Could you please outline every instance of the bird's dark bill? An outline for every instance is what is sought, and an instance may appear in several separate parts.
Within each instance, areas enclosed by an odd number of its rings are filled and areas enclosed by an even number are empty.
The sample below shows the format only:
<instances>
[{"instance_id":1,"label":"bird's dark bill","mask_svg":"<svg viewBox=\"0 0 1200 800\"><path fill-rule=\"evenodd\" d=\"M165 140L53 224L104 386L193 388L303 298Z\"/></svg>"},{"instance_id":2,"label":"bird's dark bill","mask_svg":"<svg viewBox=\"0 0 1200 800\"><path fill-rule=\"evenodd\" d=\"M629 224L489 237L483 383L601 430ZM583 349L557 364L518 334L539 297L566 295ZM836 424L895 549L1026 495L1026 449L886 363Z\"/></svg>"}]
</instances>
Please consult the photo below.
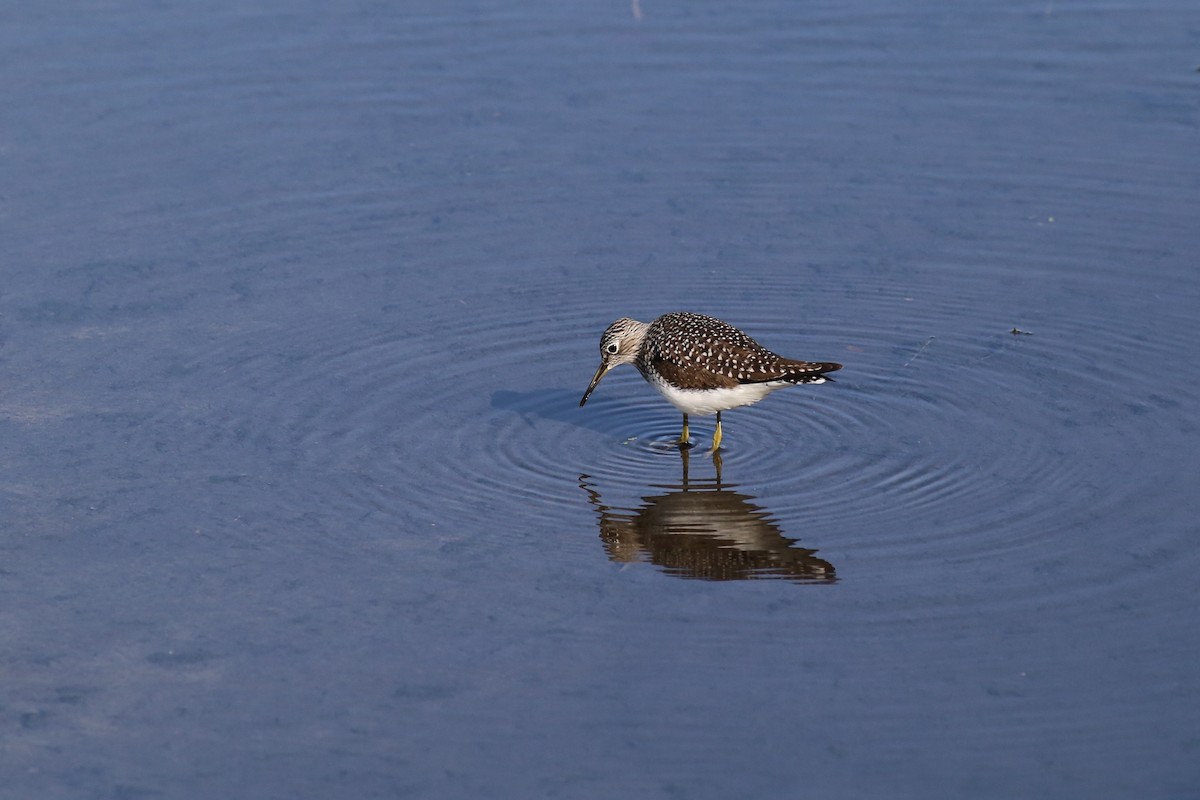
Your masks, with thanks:
<instances>
[{"instance_id":1,"label":"bird's dark bill","mask_svg":"<svg viewBox=\"0 0 1200 800\"><path fill-rule=\"evenodd\" d=\"M586 402L597 385L608 369L606 365L602 363L596 372L582 398L579 405L582 407Z\"/></svg>"}]
</instances>

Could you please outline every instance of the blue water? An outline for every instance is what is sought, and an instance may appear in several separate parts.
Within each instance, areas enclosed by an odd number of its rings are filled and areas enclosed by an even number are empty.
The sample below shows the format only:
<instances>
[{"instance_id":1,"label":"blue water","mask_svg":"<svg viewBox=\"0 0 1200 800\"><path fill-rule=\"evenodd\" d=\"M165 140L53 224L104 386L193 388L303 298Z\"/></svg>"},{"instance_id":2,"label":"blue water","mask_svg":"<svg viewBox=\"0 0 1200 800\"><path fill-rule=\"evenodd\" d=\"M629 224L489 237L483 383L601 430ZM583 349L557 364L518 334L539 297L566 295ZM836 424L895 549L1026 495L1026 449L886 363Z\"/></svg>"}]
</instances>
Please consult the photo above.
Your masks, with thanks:
<instances>
[{"instance_id":1,"label":"blue water","mask_svg":"<svg viewBox=\"0 0 1200 800\"><path fill-rule=\"evenodd\" d=\"M316 4L26 4L0 13L0 675L1 796L50 798L545 797L1183 798L1200 796L1200 629L1194 611L1200 556L1197 370L1200 28L1190 3L912 3L592 4L467 2ZM679 415L629 368L613 372L579 409L607 324L682 309L720 316L786 356L844 363L830 384L795 387L725 416L721 459L706 453L713 420L692 418L696 449L678 452Z\"/></svg>"}]
</instances>

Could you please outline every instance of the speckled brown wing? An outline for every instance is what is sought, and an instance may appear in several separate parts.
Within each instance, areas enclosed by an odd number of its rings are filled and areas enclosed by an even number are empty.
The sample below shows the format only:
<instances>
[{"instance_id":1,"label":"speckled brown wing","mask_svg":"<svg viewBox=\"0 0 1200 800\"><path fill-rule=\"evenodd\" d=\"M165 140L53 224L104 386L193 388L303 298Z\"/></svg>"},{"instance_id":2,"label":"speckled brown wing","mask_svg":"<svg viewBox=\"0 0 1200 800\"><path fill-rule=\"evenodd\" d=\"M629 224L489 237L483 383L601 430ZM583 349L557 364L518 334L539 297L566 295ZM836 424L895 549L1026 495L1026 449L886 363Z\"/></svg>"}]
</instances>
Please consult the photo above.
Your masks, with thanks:
<instances>
[{"instance_id":1,"label":"speckled brown wing","mask_svg":"<svg viewBox=\"0 0 1200 800\"><path fill-rule=\"evenodd\" d=\"M785 381L791 383L805 383L823 380L824 374L841 369L842 365L834 362L811 362L789 359L774 355L774 361L764 362L760 368L752 371L745 372L745 377L738 382L745 383L755 383L775 381Z\"/></svg>"},{"instance_id":2,"label":"speckled brown wing","mask_svg":"<svg viewBox=\"0 0 1200 800\"><path fill-rule=\"evenodd\" d=\"M646 342L637 365L648 380L653 373L680 389L700 389L729 388L739 384L731 365L734 352L757 347L756 343L741 331L717 319L688 312L674 312L660 317L652 322L647 332Z\"/></svg>"},{"instance_id":3,"label":"speckled brown wing","mask_svg":"<svg viewBox=\"0 0 1200 800\"><path fill-rule=\"evenodd\" d=\"M646 353L646 366L679 388L723 388L745 383L759 383L777 381L800 383L820 380L824 373L840 369L841 365L830 362L809 362L785 358L766 349L742 331L720 320L702 315L684 312L666 314L653 322L648 332L648 340L651 344Z\"/></svg>"},{"instance_id":4,"label":"speckled brown wing","mask_svg":"<svg viewBox=\"0 0 1200 800\"><path fill-rule=\"evenodd\" d=\"M659 354L651 354L647 362L648 370L642 369L643 373L649 380L649 373L656 373L664 380L678 388L697 390L720 388L730 388L738 385L738 381L732 377L693 365L685 366L677 363Z\"/></svg>"}]
</instances>

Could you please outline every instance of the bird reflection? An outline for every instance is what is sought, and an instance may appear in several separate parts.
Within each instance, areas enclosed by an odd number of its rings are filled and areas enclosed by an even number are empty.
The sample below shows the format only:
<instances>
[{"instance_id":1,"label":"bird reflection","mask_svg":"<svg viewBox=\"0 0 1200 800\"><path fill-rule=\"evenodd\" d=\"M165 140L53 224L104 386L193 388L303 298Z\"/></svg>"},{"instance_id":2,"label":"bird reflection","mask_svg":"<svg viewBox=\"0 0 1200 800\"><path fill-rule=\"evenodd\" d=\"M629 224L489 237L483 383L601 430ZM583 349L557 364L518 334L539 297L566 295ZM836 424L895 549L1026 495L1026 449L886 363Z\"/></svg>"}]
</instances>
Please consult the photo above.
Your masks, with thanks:
<instances>
[{"instance_id":1,"label":"bird reflection","mask_svg":"<svg viewBox=\"0 0 1200 800\"><path fill-rule=\"evenodd\" d=\"M809 583L831 583L837 580L834 565L816 556L815 550L794 546L797 540L784 536L775 519L753 502L755 498L735 491L722 483L720 456L714 456L715 480L689 480L689 451L680 449L683 471L681 484L651 487L667 491L642 498L641 506L632 510L605 505L591 477L583 474L579 481L599 515L600 537L609 559L621 563L648 561L677 577L707 580L738 580L774 578Z\"/></svg>"}]
</instances>

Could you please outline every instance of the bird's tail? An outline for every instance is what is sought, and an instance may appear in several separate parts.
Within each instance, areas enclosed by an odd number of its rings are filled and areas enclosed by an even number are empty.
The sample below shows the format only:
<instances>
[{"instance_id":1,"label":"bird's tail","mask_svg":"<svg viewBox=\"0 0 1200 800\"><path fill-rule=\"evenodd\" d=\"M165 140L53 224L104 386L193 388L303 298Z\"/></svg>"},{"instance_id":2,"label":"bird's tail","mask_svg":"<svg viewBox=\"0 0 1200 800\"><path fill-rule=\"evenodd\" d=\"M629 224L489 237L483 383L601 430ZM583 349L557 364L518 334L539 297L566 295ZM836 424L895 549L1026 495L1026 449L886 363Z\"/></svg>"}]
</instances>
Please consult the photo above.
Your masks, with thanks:
<instances>
[{"instance_id":1,"label":"bird's tail","mask_svg":"<svg viewBox=\"0 0 1200 800\"><path fill-rule=\"evenodd\" d=\"M820 383L830 379L825 374L842 369L842 364L831 362L795 362L788 365L791 369L780 379L793 384L813 383Z\"/></svg>"}]
</instances>

